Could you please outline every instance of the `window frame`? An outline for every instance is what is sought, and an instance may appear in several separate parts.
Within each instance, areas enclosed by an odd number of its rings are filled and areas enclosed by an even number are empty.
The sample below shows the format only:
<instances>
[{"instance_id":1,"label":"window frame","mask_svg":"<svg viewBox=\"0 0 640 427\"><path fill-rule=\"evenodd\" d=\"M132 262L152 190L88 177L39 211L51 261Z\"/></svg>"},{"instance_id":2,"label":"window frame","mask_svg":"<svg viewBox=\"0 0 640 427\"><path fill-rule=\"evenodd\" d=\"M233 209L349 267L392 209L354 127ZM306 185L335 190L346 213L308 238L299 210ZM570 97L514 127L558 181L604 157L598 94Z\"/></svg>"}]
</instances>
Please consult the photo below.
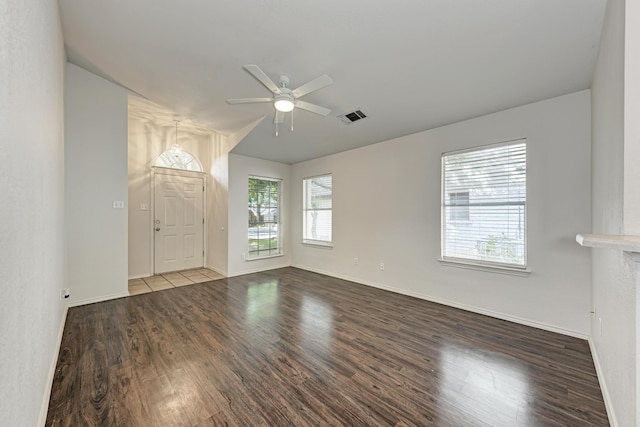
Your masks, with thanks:
<instances>
[{"instance_id":1,"label":"window frame","mask_svg":"<svg viewBox=\"0 0 640 427\"><path fill-rule=\"evenodd\" d=\"M305 177L302 180L303 193L302 195L303 199L302 208L302 243L306 245L310 245L328 247L333 247L333 178L332 173L327 173ZM322 178L325 177L329 177L331 181L331 208L311 208L307 207L307 183L317 178ZM308 211L327 211L331 212L331 240L324 240L309 238L306 235L306 220Z\"/></svg>"},{"instance_id":2,"label":"window frame","mask_svg":"<svg viewBox=\"0 0 640 427\"><path fill-rule=\"evenodd\" d=\"M528 217L527 213L528 201L528 184L527 157L528 146L526 138L519 138L513 140L442 153L441 160L441 248L439 261L448 266L467 268L475 270L495 272L520 276L528 276L531 270L528 267ZM445 159L450 156L470 153L502 147L519 145L523 143L525 148L524 163L525 167L524 184L525 189L522 215L523 217L523 256L524 264L509 263L458 256L445 255L446 237L446 229L447 223L452 224L457 224L467 222L449 219L446 212L445 199L447 191L445 172ZM448 193L459 193L462 191L450 191L449 189ZM469 208L473 207L473 202L469 201ZM508 206L510 202L505 202L504 206ZM471 215L468 221L471 222Z\"/></svg>"},{"instance_id":3,"label":"window frame","mask_svg":"<svg viewBox=\"0 0 640 427\"><path fill-rule=\"evenodd\" d=\"M179 155L175 155L171 150L166 150L156 157L154 163L154 167L159 167L169 169L179 170L193 172L204 172L202 164L196 156L182 149ZM196 166L195 168L190 165Z\"/></svg>"},{"instance_id":4,"label":"window frame","mask_svg":"<svg viewBox=\"0 0 640 427\"><path fill-rule=\"evenodd\" d=\"M250 261L268 258L283 256L284 254L282 234L282 195L283 179L253 175L249 175L247 181L247 200L248 204L247 221L247 253L246 260ZM250 196L252 179L277 183L277 205L276 209L275 220L266 222L262 221L263 226L266 223L276 225L276 230L277 252L273 253L271 248L262 250L266 253L261 256L258 242L258 250L252 250L249 236L251 232L251 215L248 213L251 212L251 203ZM261 223L258 215L258 221L255 222L258 229L259 236L259 228ZM273 207L269 206L265 209L273 209ZM269 236L272 234L269 231Z\"/></svg>"}]
</instances>

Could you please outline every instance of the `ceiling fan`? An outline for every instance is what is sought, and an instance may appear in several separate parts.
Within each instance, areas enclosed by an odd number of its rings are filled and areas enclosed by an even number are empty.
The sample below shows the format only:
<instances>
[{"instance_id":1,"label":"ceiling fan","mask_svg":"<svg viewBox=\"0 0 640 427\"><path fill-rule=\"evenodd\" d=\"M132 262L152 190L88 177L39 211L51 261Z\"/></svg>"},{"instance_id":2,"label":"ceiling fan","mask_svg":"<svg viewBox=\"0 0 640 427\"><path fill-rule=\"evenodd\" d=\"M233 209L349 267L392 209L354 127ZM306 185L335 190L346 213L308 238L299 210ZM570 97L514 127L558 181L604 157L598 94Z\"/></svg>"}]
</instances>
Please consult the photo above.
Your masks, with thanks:
<instances>
[{"instance_id":1,"label":"ceiling fan","mask_svg":"<svg viewBox=\"0 0 640 427\"><path fill-rule=\"evenodd\" d=\"M332 84L333 82L329 76L325 74L302 85L293 90L288 87L290 82L288 77L284 75L280 76L279 81L280 86L276 85L257 65L246 65L242 67L251 74L274 94L272 98L252 98L230 99L225 100L230 104L259 103L273 102L276 112L274 120L275 124L282 123L284 119L283 113L290 112L296 107L323 116L327 116L331 113L330 109L306 102L299 99L303 96Z\"/></svg>"}]
</instances>

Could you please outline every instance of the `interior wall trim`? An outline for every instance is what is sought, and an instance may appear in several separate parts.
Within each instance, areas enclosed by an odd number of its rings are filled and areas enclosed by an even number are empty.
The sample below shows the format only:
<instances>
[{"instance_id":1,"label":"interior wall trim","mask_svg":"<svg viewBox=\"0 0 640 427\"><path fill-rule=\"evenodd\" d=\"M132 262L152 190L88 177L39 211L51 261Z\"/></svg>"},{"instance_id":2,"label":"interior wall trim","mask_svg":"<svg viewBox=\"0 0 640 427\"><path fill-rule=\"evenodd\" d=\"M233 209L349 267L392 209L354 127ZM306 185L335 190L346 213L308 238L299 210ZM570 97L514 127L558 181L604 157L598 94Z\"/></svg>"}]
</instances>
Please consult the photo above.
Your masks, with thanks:
<instances>
[{"instance_id":1,"label":"interior wall trim","mask_svg":"<svg viewBox=\"0 0 640 427\"><path fill-rule=\"evenodd\" d=\"M612 400L609 393L602 368L599 360L595 345L592 340L592 336L589 336L588 341L597 376L603 396L604 401L607 414L611 427L617 427L619 426L613 409Z\"/></svg>"},{"instance_id":2,"label":"interior wall trim","mask_svg":"<svg viewBox=\"0 0 640 427\"><path fill-rule=\"evenodd\" d=\"M123 292L91 298L75 301L70 303L69 306L70 308L73 307L105 301L113 299L121 298L129 296L129 292Z\"/></svg>"},{"instance_id":3,"label":"interior wall trim","mask_svg":"<svg viewBox=\"0 0 640 427\"><path fill-rule=\"evenodd\" d=\"M205 268L207 268L220 274L226 277L228 276L227 273L227 272L209 265L206 265L205 263Z\"/></svg>"},{"instance_id":4,"label":"interior wall trim","mask_svg":"<svg viewBox=\"0 0 640 427\"><path fill-rule=\"evenodd\" d=\"M227 275L227 277L234 277L249 274L257 273L265 271L273 270L283 268L289 267L291 266L287 264L283 264L281 265L271 266L267 268L261 267L263 268L258 268L247 270L240 271L230 274L232 275Z\"/></svg>"},{"instance_id":5,"label":"interior wall trim","mask_svg":"<svg viewBox=\"0 0 640 427\"><path fill-rule=\"evenodd\" d=\"M66 322L69 305L67 303L63 310L62 318L61 318L56 342L56 346L50 366L49 373L46 380L44 393L42 400L40 413L37 426L44 427L46 423L51 391L55 374L55 371L62 342L64 329Z\"/></svg>"},{"instance_id":6,"label":"interior wall trim","mask_svg":"<svg viewBox=\"0 0 640 427\"><path fill-rule=\"evenodd\" d=\"M374 282L337 274L301 265L295 265L293 267L349 281L389 291L448 306L483 315L524 325L581 339L587 340L589 336L581 332L563 328L553 325L506 314L470 305L464 304L419 293L411 292L394 287Z\"/></svg>"}]
</instances>

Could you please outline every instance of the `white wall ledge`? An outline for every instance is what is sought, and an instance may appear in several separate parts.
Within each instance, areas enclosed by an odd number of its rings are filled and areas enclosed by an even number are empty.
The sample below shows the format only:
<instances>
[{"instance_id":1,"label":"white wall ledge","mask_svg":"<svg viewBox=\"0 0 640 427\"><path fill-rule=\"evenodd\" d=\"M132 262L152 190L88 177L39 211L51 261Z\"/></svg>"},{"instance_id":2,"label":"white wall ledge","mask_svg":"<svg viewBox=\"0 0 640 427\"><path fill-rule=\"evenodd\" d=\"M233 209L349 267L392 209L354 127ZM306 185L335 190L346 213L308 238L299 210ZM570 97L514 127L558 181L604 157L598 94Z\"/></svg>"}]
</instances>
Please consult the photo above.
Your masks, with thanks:
<instances>
[{"instance_id":1,"label":"white wall ledge","mask_svg":"<svg viewBox=\"0 0 640 427\"><path fill-rule=\"evenodd\" d=\"M628 235L611 235L589 234L577 234L576 239L577 243L585 247L589 247L611 249L640 253L640 236Z\"/></svg>"}]
</instances>

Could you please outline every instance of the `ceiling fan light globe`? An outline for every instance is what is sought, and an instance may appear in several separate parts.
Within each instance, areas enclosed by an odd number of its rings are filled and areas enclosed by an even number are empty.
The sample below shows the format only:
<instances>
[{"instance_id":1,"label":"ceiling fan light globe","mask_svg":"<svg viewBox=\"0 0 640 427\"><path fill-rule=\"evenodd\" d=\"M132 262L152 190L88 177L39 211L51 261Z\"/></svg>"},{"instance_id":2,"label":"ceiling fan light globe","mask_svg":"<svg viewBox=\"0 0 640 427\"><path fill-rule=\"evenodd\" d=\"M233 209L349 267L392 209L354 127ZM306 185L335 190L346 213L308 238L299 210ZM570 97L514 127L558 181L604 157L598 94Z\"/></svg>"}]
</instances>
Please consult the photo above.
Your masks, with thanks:
<instances>
[{"instance_id":1,"label":"ceiling fan light globe","mask_svg":"<svg viewBox=\"0 0 640 427\"><path fill-rule=\"evenodd\" d=\"M281 112L289 112L293 110L295 105L294 105L293 101L292 101L288 99L279 99L274 102L275 109Z\"/></svg>"}]
</instances>

